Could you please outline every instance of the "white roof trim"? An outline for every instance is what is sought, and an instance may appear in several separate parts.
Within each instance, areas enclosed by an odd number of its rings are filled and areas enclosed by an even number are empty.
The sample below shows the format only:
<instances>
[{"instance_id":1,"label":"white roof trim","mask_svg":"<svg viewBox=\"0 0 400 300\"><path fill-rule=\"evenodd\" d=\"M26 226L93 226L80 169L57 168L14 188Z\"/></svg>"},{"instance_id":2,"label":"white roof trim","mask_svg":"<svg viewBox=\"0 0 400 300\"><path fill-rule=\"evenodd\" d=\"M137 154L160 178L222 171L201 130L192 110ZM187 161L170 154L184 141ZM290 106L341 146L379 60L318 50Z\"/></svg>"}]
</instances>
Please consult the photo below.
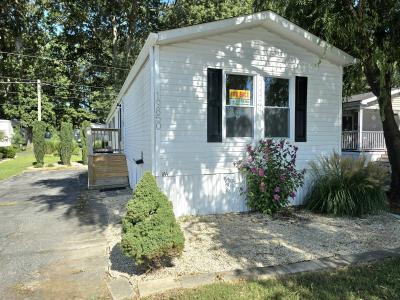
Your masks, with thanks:
<instances>
[{"instance_id":1,"label":"white roof trim","mask_svg":"<svg viewBox=\"0 0 400 300\"><path fill-rule=\"evenodd\" d=\"M345 66L356 63L356 59L346 53L282 17L271 11L266 11L253 14L227 19L191 26L175 29L159 32L159 37L158 44L168 44L206 36L258 26L263 26L267 29L303 47L327 60L328 60L338 65Z\"/></svg>"},{"instance_id":2,"label":"white roof trim","mask_svg":"<svg viewBox=\"0 0 400 300\"><path fill-rule=\"evenodd\" d=\"M150 33L134 64L131 69L117 97L113 103L111 107L110 111L107 117L106 122L107 123L109 122L115 111L116 107L136 76L138 72L141 68L143 64L147 59L149 55L149 49L154 45L158 38L158 35L154 33Z\"/></svg>"},{"instance_id":3,"label":"white roof trim","mask_svg":"<svg viewBox=\"0 0 400 300\"><path fill-rule=\"evenodd\" d=\"M348 54L314 35L275 13L271 11L266 11L258 13L191 26L154 33L150 33L145 43L127 77L116 99L112 105L106 121L108 123L118 104L143 64L149 55L149 49L156 44L162 45L184 41L211 35L259 26L263 26L267 29L320 56L320 57L340 66L346 66L356 63L356 59Z\"/></svg>"},{"instance_id":4,"label":"white roof trim","mask_svg":"<svg viewBox=\"0 0 400 300\"><path fill-rule=\"evenodd\" d=\"M368 98L361 101L360 103L364 105L370 104L369 103L374 101L377 100L377 97L375 96ZM391 91L391 95L394 95L400 93L400 88L396 89L392 89Z\"/></svg>"}]
</instances>

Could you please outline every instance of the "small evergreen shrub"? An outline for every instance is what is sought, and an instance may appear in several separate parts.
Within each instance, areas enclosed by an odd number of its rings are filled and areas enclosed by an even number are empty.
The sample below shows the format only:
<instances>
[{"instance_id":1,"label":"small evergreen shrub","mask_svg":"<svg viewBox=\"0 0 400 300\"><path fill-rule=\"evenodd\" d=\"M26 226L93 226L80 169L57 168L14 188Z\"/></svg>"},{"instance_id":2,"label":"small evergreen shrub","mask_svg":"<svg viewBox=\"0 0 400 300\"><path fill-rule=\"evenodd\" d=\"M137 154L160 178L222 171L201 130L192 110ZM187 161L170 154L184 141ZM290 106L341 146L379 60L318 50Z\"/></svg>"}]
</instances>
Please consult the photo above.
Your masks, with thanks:
<instances>
[{"instance_id":1,"label":"small evergreen shrub","mask_svg":"<svg viewBox=\"0 0 400 300\"><path fill-rule=\"evenodd\" d=\"M0 147L0 153L2 153L2 157L5 158L14 158L16 155L17 149L12 146L8 146L10 147Z\"/></svg>"},{"instance_id":2,"label":"small evergreen shrub","mask_svg":"<svg viewBox=\"0 0 400 300\"><path fill-rule=\"evenodd\" d=\"M39 167L43 166L44 161L45 149L45 138L46 124L42 121L35 121L33 125L33 147L36 160L36 166Z\"/></svg>"},{"instance_id":3,"label":"small evergreen shrub","mask_svg":"<svg viewBox=\"0 0 400 300\"><path fill-rule=\"evenodd\" d=\"M388 170L381 166L375 162L367 162L365 157L355 159L348 157L341 157L338 153L334 153L328 157L322 157L316 162L311 162L311 168L312 182L308 193L306 197L306 207L314 212L337 215L359 216L380 211L387 207L387 198L385 192L385 180L389 176Z\"/></svg>"},{"instance_id":4,"label":"small evergreen shrub","mask_svg":"<svg viewBox=\"0 0 400 300\"><path fill-rule=\"evenodd\" d=\"M82 161L84 165L87 165L88 163L88 142L87 129L90 128L91 125L89 121L84 121L83 123L82 121L80 132L82 147Z\"/></svg>"},{"instance_id":5,"label":"small evergreen shrub","mask_svg":"<svg viewBox=\"0 0 400 300\"><path fill-rule=\"evenodd\" d=\"M184 246L184 236L175 218L171 203L158 187L154 177L150 173L146 172L136 187L133 197L127 204L127 212L123 220L122 239L121 244L124 254L133 258L136 264L148 267L159 266L164 259L168 259L180 255Z\"/></svg>"},{"instance_id":6,"label":"small evergreen shrub","mask_svg":"<svg viewBox=\"0 0 400 300\"><path fill-rule=\"evenodd\" d=\"M71 160L71 158L73 151L73 127L71 123L66 122L62 122L61 124L60 135L60 158L61 162L65 165L69 165Z\"/></svg>"},{"instance_id":7,"label":"small evergreen shrub","mask_svg":"<svg viewBox=\"0 0 400 300\"><path fill-rule=\"evenodd\" d=\"M247 199L247 204L251 210L268 214L272 214L289 205L289 197L295 198L297 189L303 185L305 170L300 171L296 170L296 157L298 148L292 145L287 141L283 140L263 139L254 147L247 145L247 156L242 160L235 163L239 170L245 175L246 181L246 188L245 192Z\"/></svg>"}]
</instances>

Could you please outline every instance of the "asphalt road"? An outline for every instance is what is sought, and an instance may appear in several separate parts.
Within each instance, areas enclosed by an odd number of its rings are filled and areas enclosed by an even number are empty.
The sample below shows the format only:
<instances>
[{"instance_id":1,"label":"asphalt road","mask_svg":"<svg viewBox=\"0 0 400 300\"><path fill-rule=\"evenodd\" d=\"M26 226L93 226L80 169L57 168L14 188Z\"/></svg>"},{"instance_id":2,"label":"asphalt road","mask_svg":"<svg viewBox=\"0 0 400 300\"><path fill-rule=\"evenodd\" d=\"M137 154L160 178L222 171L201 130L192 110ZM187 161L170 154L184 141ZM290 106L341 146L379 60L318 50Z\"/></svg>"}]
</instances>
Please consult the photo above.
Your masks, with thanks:
<instances>
[{"instance_id":1,"label":"asphalt road","mask_svg":"<svg viewBox=\"0 0 400 300\"><path fill-rule=\"evenodd\" d=\"M101 203L90 203L85 196L86 172L81 170L63 170L61 171L40 171L28 172L0 182L0 299L105 299L109 298L108 290L105 282L107 265L106 248L106 240L104 234L107 224L106 212Z\"/></svg>"}]
</instances>

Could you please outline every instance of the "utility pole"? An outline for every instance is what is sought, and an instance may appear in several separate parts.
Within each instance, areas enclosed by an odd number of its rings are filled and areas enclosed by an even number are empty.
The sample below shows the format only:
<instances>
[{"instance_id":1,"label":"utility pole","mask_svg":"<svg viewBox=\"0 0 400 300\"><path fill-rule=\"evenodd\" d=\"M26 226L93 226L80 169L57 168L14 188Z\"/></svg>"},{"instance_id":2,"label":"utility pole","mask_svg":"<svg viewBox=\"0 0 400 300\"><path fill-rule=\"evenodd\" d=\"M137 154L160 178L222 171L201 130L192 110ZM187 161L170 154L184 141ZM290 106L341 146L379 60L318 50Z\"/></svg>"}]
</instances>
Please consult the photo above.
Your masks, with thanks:
<instances>
[{"instance_id":1,"label":"utility pole","mask_svg":"<svg viewBox=\"0 0 400 300\"><path fill-rule=\"evenodd\" d=\"M41 121L41 82L39 78L37 81L37 90L38 106L38 121Z\"/></svg>"}]
</instances>

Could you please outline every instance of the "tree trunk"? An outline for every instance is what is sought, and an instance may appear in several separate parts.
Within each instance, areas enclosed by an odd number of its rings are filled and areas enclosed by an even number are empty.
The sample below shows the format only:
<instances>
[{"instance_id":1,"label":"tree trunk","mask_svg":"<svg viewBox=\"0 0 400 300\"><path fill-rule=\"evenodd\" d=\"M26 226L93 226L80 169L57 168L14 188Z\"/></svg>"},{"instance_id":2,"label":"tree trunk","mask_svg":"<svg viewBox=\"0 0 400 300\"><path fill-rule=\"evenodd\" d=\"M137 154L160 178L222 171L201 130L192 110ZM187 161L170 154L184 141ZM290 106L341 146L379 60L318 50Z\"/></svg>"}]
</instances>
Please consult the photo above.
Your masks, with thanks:
<instances>
[{"instance_id":1,"label":"tree trunk","mask_svg":"<svg viewBox=\"0 0 400 300\"><path fill-rule=\"evenodd\" d=\"M391 183L389 195L389 200L392 208L400 211L400 131L394 117L391 98L391 79L392 75L391 70L391 65L385 61L379 63L379 67L371 58L365 65L365 74L369 84L371 87L373 92L377 97L379 105L385 140L389 160L391 168Z\"/></svg>"}]
</instances>

